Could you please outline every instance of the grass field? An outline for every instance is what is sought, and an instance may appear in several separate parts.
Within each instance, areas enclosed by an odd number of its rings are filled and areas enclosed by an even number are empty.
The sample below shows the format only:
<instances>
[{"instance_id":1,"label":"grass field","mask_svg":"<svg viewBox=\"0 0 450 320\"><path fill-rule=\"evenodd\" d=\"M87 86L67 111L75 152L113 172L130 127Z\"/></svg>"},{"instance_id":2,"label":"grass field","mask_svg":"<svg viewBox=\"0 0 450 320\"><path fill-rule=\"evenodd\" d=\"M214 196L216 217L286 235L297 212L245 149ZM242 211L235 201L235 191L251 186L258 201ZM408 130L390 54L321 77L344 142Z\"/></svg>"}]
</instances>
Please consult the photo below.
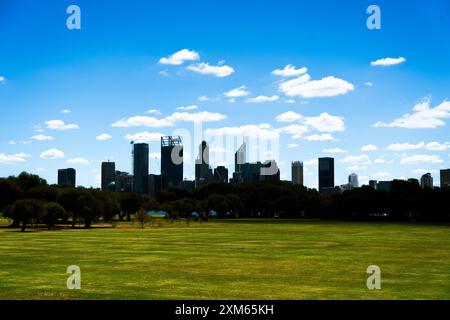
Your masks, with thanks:
<instances>
[{"instance_id":1,"label":"grass field","mask_svg":"<svg viewBox=\"0 0 450 320\"><path fill-rule=\"evenodd\" d=\"M185 222L165 223L160 227L138 228L137 224L122 224L115 228L97 228L90 230L66 230L18 232L0 228L0 299L382 299L450 299L450 225L440 225L305 221L247 221L243 220L185 224ZM382 290L368 290L366 286L366 268L373 264L380 266L382 274ZM70 265L78 265L81 269L81 290L68 290L66 268Z\"/></svg>"}]
</instances>

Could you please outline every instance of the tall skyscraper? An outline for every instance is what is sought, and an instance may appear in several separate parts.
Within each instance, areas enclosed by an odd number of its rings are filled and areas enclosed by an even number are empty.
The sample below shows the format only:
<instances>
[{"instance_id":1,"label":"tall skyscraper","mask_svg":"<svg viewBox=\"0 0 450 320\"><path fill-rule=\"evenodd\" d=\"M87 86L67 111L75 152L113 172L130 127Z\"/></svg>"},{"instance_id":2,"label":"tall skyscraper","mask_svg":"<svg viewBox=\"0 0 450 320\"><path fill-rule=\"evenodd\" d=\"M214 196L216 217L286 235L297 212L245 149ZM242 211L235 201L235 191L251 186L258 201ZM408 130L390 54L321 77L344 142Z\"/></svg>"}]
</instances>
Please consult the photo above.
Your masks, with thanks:
<instances>
[{"instance_id":1,"label":"tall skyscraper","mask_svg":"<svg viewBox=\"0 0 450 320\"><path fill-rule=\"evenodd\" d=\"M433 179L431 175L431 173L427 173L423 175L422 176L420 180L420 184L423 189L428 188L433 188Z\"/></svg>"},{"instance_id":2,"label":"tall skyscraper","mask_svg":"<svg viewBox=\"0 0 450 320\"><path fill-rule=\"evenodd\" d=\"M235 173L240 172L242 171L241 166L246 163L246 145L244 141L242 144L236 152L235 155Z\"/></svg>"},{"instance_id":3,"label":"tall skyscraper","mask_svg":"<svg viewBox=\"0 0 450 320\"><path fill-rule=\"evenodd\" d=\"M199 147L199 154L196 160L195 165L195 186L197 187L212 181L213 177L212 169L210 169L209 164L209 147L206 141L202 141Z\"/></svg>"},{"instance_id":4,"label":"tall skyscraper","mask_svg":"<svg viewBox=\"0 0 450 320\"><path fill-rule=\"evenodd\" d=\"M303 186L304 185L303 172L303 163L299 161L296 161L291 163L291 179L293 184L299 184Z\"/></svg>"},{"instance_id":5,"label":"tall skyscraper","mask_svg":"<svg viewBox=\"0 0 450 320\"><path fill-rule=\"evenodd\" d=\"M334 188L335 184L334 179L334 158L326 157L324 158L319 158L318 161L318 170L319 188L319 192L329 191Z\"/></svg>"},{"instance_id":6,"label":"tall skyscraper","mask_svg":"<svg viewBox=\"0 0 450 320\"><path fill-rule=\"evenodd\" d=\"M228 183L228 169L224 166L218 166L218 167L214 169L214 178L216 182L227 183Z\"/></svg>"},{"instance_id":7,"label":"tall skyscraper","mask_svg":"<svg viewBox=\"0 0 450 320\"><path fill-rule=\"evenodd\" d=\"M115 174L115 190L118 192L131 192L133 188L133 175L130 174L126 172L116 171Z\"/></svg>"},{"instance_id":8,"label":"tall skyscraper","mask_svg":"<svg viewBox=\"0 0 450 320\"><path fill-rule=\"evenodd\" d=\"M115 162L111 162L107 161L109 162L102 162L101 167L101 189L104 190L114 190L115 188Z\"/></svg>"},{"instance_id":9,"label":"tall skyscraper","mask_svg":"<svg viewBox=\"0 0 450 320\"><path fill-rule=\"evenodd\" d=\"M69 168L65 169L59 169L58 172L58 185L65 185L71 187L75 187L76 183L76 170L72 168Z\"/></svg>"},{"instance_id":10,"label":"tall skyscraper","mask_svg":"<svg viewBox=\"0 0 450 320\"><path fill-rule=\"evenodd\" d=\"M149 164L149 145L146 143L135 143L133 146L133 192L144 194L148 194L148 186Z\"/></svg>"},{"instance_id":11,"label":"tall skyscraper","mask_svg":"<svg viewBox=\"0 0 450 320\"><path fill-rule=\"evenodd\" d=\"M351 188L358 188L359 186L358 178L357 174L353 173L349 175L348 179L348 183Z\"/></svg>"},{"instance_id":12,"label":"tall skyscraper","mask_svg":"<svg viewBox=\"0 0 450 320\"><path fill-rule=\"evenodd\" d=\"M441 188L450 188L450 169L444 169L440 170L440 184Z\"/></svg>"},{"instance_id":13,"label":"tall skyscraper","mask_svg":"<svg viewBox=\"0 0 450 320\"><path fill-rule=\"evenodd\" d=\"M161 173L166 187L174 186L178 186L183 180L183 148L182 141L180 136L168 136L164 137L161 137Z\"/></svg>"},{"instance_id":14,"label":"tall skyscraper","mask_svg":"<svg viewBox=\"0 0 450 320\"><path fill-rule=\"evenodd\" d=\"M377 190L377 180L370 180L369 182L369 186L374 189Z\"/></svg>"}]
</instances>

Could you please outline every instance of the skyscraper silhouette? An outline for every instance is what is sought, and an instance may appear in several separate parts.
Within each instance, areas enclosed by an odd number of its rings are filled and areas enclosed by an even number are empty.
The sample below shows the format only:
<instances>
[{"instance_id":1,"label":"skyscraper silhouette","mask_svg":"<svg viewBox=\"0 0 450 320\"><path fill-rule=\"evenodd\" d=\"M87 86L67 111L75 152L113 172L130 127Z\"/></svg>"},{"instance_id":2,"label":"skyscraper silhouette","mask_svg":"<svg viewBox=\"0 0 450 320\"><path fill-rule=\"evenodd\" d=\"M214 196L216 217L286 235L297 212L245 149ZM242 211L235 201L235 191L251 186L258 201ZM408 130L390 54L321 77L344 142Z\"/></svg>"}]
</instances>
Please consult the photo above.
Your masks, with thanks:
<instances>
[{"instance_id":1,"label":"skyscraper silhouette","mask_svg":"<svg viewBox=\"0 0 450 320\"><path fill-rule=\"evenodd\" d=\"M135 143L133 146L133 192L144 194L148 194L148 186L149 164L149 145L146 143Z\"/></svg>"}]
</instances>

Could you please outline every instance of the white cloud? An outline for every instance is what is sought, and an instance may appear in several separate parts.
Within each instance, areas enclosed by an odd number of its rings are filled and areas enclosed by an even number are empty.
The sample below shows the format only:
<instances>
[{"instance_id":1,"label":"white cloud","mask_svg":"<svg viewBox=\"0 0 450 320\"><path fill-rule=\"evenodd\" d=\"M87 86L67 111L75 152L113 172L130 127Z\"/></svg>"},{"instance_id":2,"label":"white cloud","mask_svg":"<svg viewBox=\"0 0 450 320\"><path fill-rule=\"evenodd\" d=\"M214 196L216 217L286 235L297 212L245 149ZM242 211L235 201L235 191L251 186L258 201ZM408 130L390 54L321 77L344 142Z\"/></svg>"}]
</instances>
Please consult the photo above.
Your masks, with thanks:
<instances>
[{"instance_id":1,"label":"white cloud","mask_svg":"<svg viewBox=\"0 0 450 320\"><path fill-rule=\"evenodd\" d=\"M81 157L75 157L77 158L72 158L67 160L67 163L72 164L87 164L91 163L86 159Z\"/></svg>"},{"instance_id":2,"label":"white cloud","mask_svg":"<svg viewBox=\"0 0 450 320\"><path fill-rule=\"evenodd\" d=\"M362 146L360 150L363 152L367 152L376 151L378 150L378 147L377 146L372 144L370 144Z\"/></svg>"},{"instance_id":3,"label":"white cloud","mask_svg":"<svg viewBox=\"0 0 450 320\"><path fill-rule=\"evenodd\" d=\"M389 58L384 58L373 61L369 64L372 66L390 66L400 64L406 61L407 60L403 57L393 58L387 57Z\"/></svg>"},{"instance_id":4,"label":"white cloud","mask_svg":"<svg viewBox=\"0 0 450 320\"><path fill-rule=\"evenodd\" d=\"M35 135L30 138L30 139L40 141L50 140L54 140L55 139L51 136L44 135L42 134L38 134L40 135Z\"/></svg>"},{"instance_id":5,"label":"white cloud","mask_svg":"<svg viewBox=\"0 0 450 320\"><path fill-rule=\"evenodd\" d=\"M389 150L398 151L402 151L419 149L424 147L425 145L425 143L424 142L420 142L416 144L404 143L396 143L388 145L387 149Z\"/></svg>"},{"instance_id":6,"label":"white cloud","mask_svg":"<svg viewBox=\"0 0 450 320\"><path fill-rule=\"evenodd\" d=\"M275 117L276 121L281 122L292 122L300 120L304 119L303 118L303 116L295 112L291 111L287 111L287 112L281 114Z\"/></svg>"},{"instance_id":7,"label":"white cloud","mask_svg":"<svg viewBox=\"0 0 450 320\"><path fill-rule=\"evenodd\" d=\"M353 166L347 167L346 170L349 171L360 171L367 170L367 167L366 166L354 165Z\"/></svg>"},{"instance_id":8,"label":"white cloud","mask_svg":"<svg viewBox=\"0 0 450 320\"><path fill-rule=\"evenodd\" d=\"M382 158L378 158L372 161L374 162L372 163L377 164L383 164L388 163L388 161Z\"/></svg>"},{"instance_id":9,"label":"white cloud","mask_svg":"<svg viewBox=\"0 0 450 320\"><path fill-rule=\"evenodd\" d=\"M308 127L304 126L306 125L294 124L293 124L277 129L280 133L284 133L287 134L292 135L292 139L298 139L302 137L305 133L309 131Z\"/></svg>"},{"instance_id":10,"label":"white cloud","mask_svg":"<svg viewBox=\"0 0 450 320\"><path fill-rule=\"evenodd\" d=\"M260 103L273 102L278 100L279 98L279 96L277 95L267 96L261 95L256 97L247 99L246 102L251 103Z\"/></svg>"},{"instance_id":11,"label":"white cloud","mask_svg":"<svg viewBox=\"0 0 450 320\"><path fill-rule=\"evenodd\" d=\"M147 143L151 142L160 141L162 136L164 136L165 135L161 133L144 131L145 132L141 132L134 134L126 134L124 138L130 141L134 141L136 143Z\"/></svg>"},{"instance_id":12,"label":"white cloud","mask_svg":"<svg viewBox=\"0 0 450 320\"><path fill-rule=\"evenodd\" d=\"M334 116L327 113L323 113L316 117L304 117L304 123L309 126L321 132L330 132L343 131L345 130L344 121L344 117Z\"/></svg>"},{"instance_id":13,"label":"white cloud","mask_svg":"<svg viewBox=\"0 0 450 320\"><path fill-rule=\"evenodd\" d=\"M182 106L175 108L178 110L182 110L186 111L199 109L198 108L198 106L196 105L192 105L188 106Z\"/></svg>"},{"instance_id":14,"label":"white cloud","mask_svg":"<svg viewBox=\"0 0 450 320\"><path fill-rule=\"evenodd\" d=\"M424 147L428 150L433 151L446 151L450 146L447 144L441 144L438 142L434 141L429 143Z\"/></svg>"},{"instance_id":15,"label":"white cloud","mask_svg":"<svg viewBox=\"0 0 450 320\"><path fill-rule=\"evenodd\" d=\"M364 84L369 87L373 87L373 83L371 82L365 82Z\"/></svg>"},{"instance_id":16,"label":"white cloud","mask_svg":"<svg viewBox=\"0 0 450 320\"><path fill-rule=\"evenodd\" d=\"M332 148L328 149L323 149L322 152L325 153L335 154L342 153L347 153L347 150L346 150L339 148Z\"/></svg>"},{"instance_id":17,"label":"white cloud","mask_svg":"<svg viewBox=\"0 0 450 320\"><path fill-rule=\"evenodd\" d=\"M288 148L291 148L289 149L294 148L300 147L299 146L299 145L295 143L290 143L289 145L288 143Z\"/></svg>"},{"instance_id":18,"label":"white cloud","mask_svg":"<svg viewBox=\"0 0 450 320\"><path fill-rule=\"evenodd\" d=\"M279 135L278 131L273 129L270 125L266 124L260 124L258 125L247 125L231 127L227 127L212 129L206 129L204 133L206 137L219 136L224 136L247 137L256 138L264 140L277 139Z\"/></svg>"},{"instance_id":19,"label":"white cloud","mask_svg":"<svg viewBox=\"0 0 450 320\"><path fill-rule=\"evenodd\" d=\"M64 130L79 129L79 126L75 124L65 124L63 120L50 120L45 122L45 125L46 123L48 129L59 130Z\"/></svg>"},{"instance_id":20,"label":"white cloud","mask_svg":"<svg viewBox=\"0 0 450 320\"><path fill-rule=\"evenodd\" d=\"M401 158L401 163L404 164L409 164L428 163L442 163L443 161L439 156L435 155L412 155L414 156L409 156Z\"/></svg>"},{"instance_id":21,"label":"white cloud","mask_svg":"<svg viewBox=\"0 0 450 320\"><path fill-rule=\"evenodd\" d=\"M64 155L63 151L53 148L52 148L41 153L40 156L41 158L46 159L56 159L64 157Z\"/></svg>"},{"instance_id":22,"label":"white cloud","mask_svg":"<svg viewBox=\"0 0 450 320\"><path fill-rule=\"evenodd\" d=\"M188 70L205 75L213 75L217 77L226 77L234 73L234 69L230 66L224 65L213 66L208 63L197 63L199 64L194 64L187 67Z\"/></svg>"},{"instance_id":23,"label":"white cloud","mask_svg":"<svg viewBox=\"0 0 450 320\"><path fill-rule=\"evenodd\" d=\"M25 162L27 157L31 156L30 155L23 153L10 154L0 153L0 164L15 164L19 162Z\"/></svg>"},{"instance_id":24,"label":"white cloud","mask_svg":"<svg viewBox=\"0 0 450 320\"><path fill-rule=\"evenodd\" d=\"M424 169L418 168L420 169L416 169L411 171L412 173L422 175L428 173L437 173L440 171L432 169L430 170Z\"/></svg>"},{"instance_id":25,"label":"white cloud","mask_svg":"<svg viewBox=\"0 0 450 320\"><path fill-rule=\"evenodd\" d=\"M106 133L103 133L99 135L96 138L97 140L102 141L110 140L112 137L112 136Z\"/></svg>"},{"instance_id":26,"label":"white cloud","mask_svg":"<svg viewBox=\"0 0 450 320\"><path fill-rule=\"evenodd\" d=\"M0 83L2 83L6 81L6 78L4 76L0 76Z\"/></svg>"},{"instance_id":27,"label":"white cloud","mask_svg":"<svg viewBox=\"0 0 450 320\"><path fill-rule=\"evenodd\" d=\"M273 71L272 72L273 75L284 77L298 76L304 74L308 71L306 67L301 67L303 68L296 69L294 65L288 64L282 69L277 69Z\"/></svg>"},{"instance_id":28,"label":"white cloud","mask_svg":"<svg viewBox=\"0 0 450 320\"><path fill-rule=\"evenodd\" d=\"M439 105L433 108L430 108L430 102L431 102L429 98L425 98L413 108L413 112L405 114L401 117L396 119L389 123L382 122L380 121L374 124L374 127L392 127L420 129L429 128L434 128L443 126L446 124L442 119L450 118L450 101L445 100Z\"/></svg>"},{"instance_id":29,"label":"white cloud","mask_svg":"<svg viewBox=\"0 0 450 320\"><path fill-rule=\"evenodd\" d=\"M150 110L146 111L146 113L151 114L161 114L161 111L157 109L148 109Z\"/></svg>"},{"instance_id":30,"label":"white cloud","mask_svg":"<svg viewBox=\"0 0 450 320\"><path fill-rule=\"evenodd\" d=\"M180 65L182 64L186 61L192 61L199 60L200 58L199 54L197 52L186 49L183 49L167 57L164 57L159 60L160 65L161 64L176 65Z\"/></svg>"},{"instance_id":31,"label":"white cloud","mask_svg":"<svg viewBox=\"0 0 450 320\"><path fill-rule=\"evenodd\" d=\"M347 163L357 165L366 165L371 164L371 162L370 158L366 155L361 155L359 156L348 156L342 159L338 160L339 162L343 163Z\"/></svg>"},{"instance_id":32,"label":"white cloud","mask_svg":"<svg viewBox=\"0 0 450 320\"><path fill-rule=\"evenodd\" d=\"M235 98L247 96L251 93L250 92L246 90L245 91L246 87L245 85L239 87L223 93L223 95L229 98Z\"/></svg>"},{"instance_id":33,"label":"white cloud","mask_svg":"<svg viewBox=\"0 0 450 320\"><path fill-rule=\"evenodd\" d=\"M337 78L333 76L329 76L321 79L322 80L312 80L308 74L303 75L294 79L282 82L279 86L280 91L289 96L299 96L304 98L327 97L342 95L354 90L354 85L342 79Z\"/></svg>"},{"instance_id":34,"label":"white cloud","mask_svg":"<svg viewBox=\"0 0 450 320\"><path fill-rule=\"evenodd\" d=\"M295 100L293 99L286 99L285 102L287 104L294 104L295 102Z\"/></svg>"},{"instance_id":35,"label":"white cloud","mask_svg":"<svg viewBox=\"0 0 450 320\"><path fill-rule=\"evenodd\" d=\"M146 116L133 116L128 118L124 118L110 125L116 127L135 127L139 126L150 127L160 127L173 126L177 121L200 122L208 122L219 121L224 119L227 117L225 115L218 113L214 113L206 111L194 113L180 112L176 112L162 119L158 119L154 117Z\"/></svg>"},{"instance_id":36,"label":"white cloud","mask_svg":"<svg viewBox=\"0 0 450 320\"><path fill-rule=\"evenodd\" d=\"M336 140L331 134L327 133L328 134L315 134L308 136L307 136L303 139L310 141L332 141Z\"/></svg>"},{"instance_id":37,"label":"white cloud","mask_svg":"<svg viewBox=\"0 0 450 320\"><path fill-rule=\"evenodd\" d=\"M377 179L390 179L392 177L390 173L388 172L378 172L374 174L373 173L372 178Z\"/></svg>"},{"instance_id":38,"label":"white cloud","mask_svg":"<svg viewBox=\"0 0 450 320\"><path fill-rule=\"evenodd\" d=\"M61 112L65 114L68 114L72 112L70 109L63 109Z\"/></svg>"},{"instance_id":39,"label":"white cloud","mask_svg":"<svg viewBox=\"0 0 450 320\"><path fill-rule=\"evenodd\" d=\"M158 75L164 77L170 76L169 75L169 73L167 69L163 70L162 70L158 72Z\"/></svg>"}]
</instances>

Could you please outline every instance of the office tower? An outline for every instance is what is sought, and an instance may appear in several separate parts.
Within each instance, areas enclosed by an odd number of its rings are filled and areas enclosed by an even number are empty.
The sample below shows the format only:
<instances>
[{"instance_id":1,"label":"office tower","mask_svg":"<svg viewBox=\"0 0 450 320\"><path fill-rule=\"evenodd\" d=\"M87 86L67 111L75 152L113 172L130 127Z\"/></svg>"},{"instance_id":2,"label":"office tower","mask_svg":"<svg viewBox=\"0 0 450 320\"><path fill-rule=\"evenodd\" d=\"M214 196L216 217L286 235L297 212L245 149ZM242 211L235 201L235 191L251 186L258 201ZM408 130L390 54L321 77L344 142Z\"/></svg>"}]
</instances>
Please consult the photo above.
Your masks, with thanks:
<instances>
[{"instance_id":1,"label":"office tower","mask_svg":"<svg viewBox=\"0 0 450 320\"><path fill-rule=\"evenodd\" d=\"M369 186L374 189L377 190L377 180L370 180L369 182Z\"/></svg>"},{"instance_id":2,"label":"office tower","mask_svg":"<svg viewBox=\"0 0 450 320\"><path fill-rule=\"evenodd\" d=\"M149 145L146 143L135 143L133 146L133 192L144 194L148 194L148 186L149 164Z\"/></svg>"},{"instance_id":3,"label":"office tower","mask_svg":"<svg viewBox=\"0 0 450 320\"><path fill-rule=\"evenodd\" d=\"M214 169L214 177L215 181L223 183L228 183L228 170L226 167L222 166L218 166L218 167Z\"/></svg>"},{"instance_id":4,"label":"office tower","mask_svg":"<svg viewBox=\"0 0 450 320\"><path fill-rule=\"evenodd\" d=\"M440 170L440 187L443 188L450 188L450 169L444 169Z\"/></svg>"},{"instance_id":5,"label":"office tower","mask_svg":"<svg viewBox=\"0 0 450 320\"><path fill-rule=\"evenodd\" d=\"M163 176L161 175L150 174L148 177L148 186L149 194L150 196L154 196L163 189L164 185Z\"/></svg>"},{"instance_id":6,"label":"office tower","mask_svg":"<svg viewBox=\"0 0 450 320\"><path fill-rule=\"evenodd\" d=\"M183 150L182 141L180 136L168 136L164 137L161 137L161 173L164 177L165 186L163 187L178 186L183 180Z\"/></svg>"},{"instance_id":7,"label":"office tower","mask_svg":"<svg viewBox=\"0 0 450 320\"><path fill-rule=\"evenodd\" d=\"M423 189L428 188L432 189L433 187L433 179L430 173L423 174L420 180L420 185Z\"/></svg>"},{"instance_id":8,"label":"office tower","mask_svg":"<svg viewBox=\"0 0 450 320\"><path fill-rule=\"evenodd\" d=\"M379 181L377 184L377 190L389 191L387 192L389 192L391 188L391 181Z\"/></svg>"},{"instance_id":9,"label":"office tower","mask_svg":"<svg viewBox=\"0 0 450 320\"><path fill-rule=\"evenodd\" d=\"M196 160L195 165L195 186L197 187L205 184L213 180L213 175L212 170L209 166L209 147L206 141L202 141L199 147L199 154Z\"/></svg>"},{"instance_id":10,"label":"office tower","mask_svg":"<svg viewBox=\"0 0 450 320\"><path fill-rule=\"evenodd\" d=\"M351 189L352 188L357 188L359 187L358 178L357 174L353 173L349 175L348 179L348 183Z\"/></svg>"},{"instance_id":11,"label":"office tower","mask_svg":"<svg viewBox=\"0 0 450 320\"><path fill-rule=\"evenodd\" d=\"M330 191L328 190L334 189L334 158L324 157L326 158L319 158L318 161L318 168L319 188L319 192Z\"/></svg>"},{"instance_id":12,"label":"office tower","mask_svg":"<svg viewBox=\"0 0 450 320\"><path fill-rule=\"evenodd\" d=\"M127 172L116 171L115 174L115 191L120 192L131 192L133 187L133 175L132 175Z\"/></svg>"},{"instance_id":13,"label":"office tower","mask_svg":"<svg viewBox=\"0 0 450 320\"><path fill-rule=\"evenodd\" d=\"M280 181L280 171L278 166L275 160L269 160L264 162L264 163L260 165L260 169L259 180L262 181Z\"/></svg>"},{"instance_id":14,"label":"office tower","mask_svg":"<svg viewBox=\"0 0 450 320\"><path fill-rule=\"evenodd\" d=\"M293 184L299 184L303 186L304 185L303 176L303 163L299 161L296 161L291 163L291 179Z\"/></svg>"},{"instance_id":15,"label":"office tower","mask_svg":"<svg viewBox=\"0 0 450 320\"><path fill-rule=\"evenodd\" d=\"M111 162L107 161L109 162L102 162L101 167L101 189L104 190L115 190L115 162Z\"/></svg>"},{"instance_id":16,"label":"office tower","mask_svg":"<svg viewBox=\"0 0 450 320\"><path fill-rule=\"evenodd\" d=\"M65 169L59 169L58 172L58 185L65 185L71 187L75 187L76 183L76 170L72 168L69 168Z\"/></svg>"},{"instance_id":17,"label":"office tower","mask_svg":"<svg viewBox=\"0 0 450 320\"><path fill-rule=\"evenodd\" d=\"M236 152L235 155L235 172L241 172L241 167L245 162L246 164L246 145L244 141L242 144Z\"/></svg>"}]
</instances>

